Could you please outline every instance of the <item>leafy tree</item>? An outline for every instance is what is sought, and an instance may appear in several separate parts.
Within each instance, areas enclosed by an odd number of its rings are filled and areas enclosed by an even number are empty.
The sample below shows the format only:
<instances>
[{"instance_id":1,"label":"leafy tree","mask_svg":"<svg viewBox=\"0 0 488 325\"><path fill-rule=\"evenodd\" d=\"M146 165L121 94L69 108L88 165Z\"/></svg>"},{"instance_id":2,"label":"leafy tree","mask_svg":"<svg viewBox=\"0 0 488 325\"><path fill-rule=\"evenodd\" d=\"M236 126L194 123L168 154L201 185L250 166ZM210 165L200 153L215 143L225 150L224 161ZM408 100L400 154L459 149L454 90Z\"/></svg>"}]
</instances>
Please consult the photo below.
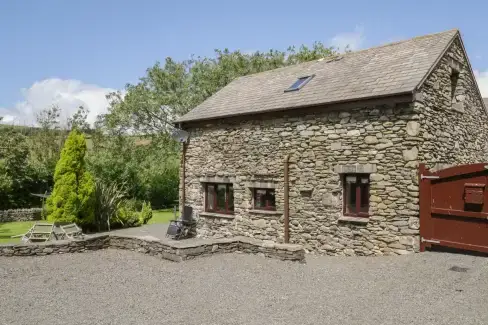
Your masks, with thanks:
<instances>
[{"instance_id":1,"label":"leafy tree","mask_svg":"<svg viewBox=\"0 0 488 325\"><path fill-rule=\"evenodd\" d=\"M124 131L138 132L140 134L163 134L167 132L168 124L173 121L175 117L183 115L233 80L238 77L313 60L338 54L333 48L326 47L318 41L310 47L302 46L300 48L290 47L285 52L272 50L265 52L257 52L250 54L246 54L239 51L215 50L215 56L211 58L203 58L199 57L181 62L177 62L170 58L166 59L164 65L157 63L147 70L146 74L137 85L127 84L124 97L121 92L111 93L108 97L110 105L109 112L103 119L111 129L117 128Z\"/></svg>"},{"instance_id":2,"label":"leafy tree","mask_svg":"<svg viewBox=\"0 0 488 325\"><path fill-rule=\"evenodd\" d=\"M150 202L153 207L158 208L171 206L178 197L178 159L174 142L166 143L157 139L118 135L104 135L96 131L92 138L94 144L87 157L87 166L97 180L105 184L126 184L126 191L127 197Z\"/></svg>"},{"instance_id":3,"label":"leafy tree","mask_svg":"<svg viewBox=\"0 0 488 325\"><path fill-rule=\"evenodd\" d=\"M99 117L97 124L98 131L93 135L94 151L89 158L89 165L97 179L101 179L106 183L112 182L129 184L128 196L142 200L150 201L153 207L172 205L178 196L179 167L178 160L179 145L168 136L169 125L175 118L184 114L199 104L233 80L238 77L330 56L336 54L334 49L326 47L321 43L314 43L311 47L303 46L299 48L291 47L284 51L256 52L248 55L239 51L216 50L214 57L196 57L180 62L167 58L163 64L157 63L146 71L146 75L136 84L128 84L124 92L115 92L108 95L109 105L109 113ZM138 141L150 141L149 145L139 145Z\"/></svg>"},{"instance_id":4,"label":"leafy tree","mask_svg":"<svg viewBox=\"0 0 488 325\"><path fill-rule=\"evenodd\" d=\"M4 208L8 206L7 205L8 196L12 189L13 181L6 165L7 165L5 159L0 159L0 199L5 202L0 205Z\"/></svg>"},{"instance_id":5,"label":"leafy tree","mask_svg":"<svg viewBox=\"0 0 488 325\"><path fill-rule=\"evenodd\" d=\"M93 178L85 171L84 160L86 145L79 131L90 134L89 147L86 157L86 168L101 184L127 184L123 191L126 198L150 202L153 207L171 206L178 197L179 144L172 140L168 133L170 123L196 106L233 80L238 77L317 59L337 54L334 49L326 47L321 43L315 43L311 46L291 47L284 51L257 52L249 54L238 51L216 50L212 57L196 57L180 62L170 58L149 68L137 84L127 84L125 91L112 93L108 97L110 105L108 114L99 116L94 129L90 129L86 119L89 111L82 107L66 121L60 122L60 109L55 105L47 108L37 115L38 128L32 128L28 137L17 134L0 133L0 208L25 207L40 203L38 199L31 197L29 193L41 193L55 184L48 206L51 220L60 221L76 221L84 225L89 224L102 225L111 219L115 209L104 210L101 205L96 206L103 216L93 221L91 197L93 189ZM125 206L118 214L119 224L130 225L135 217L131 207ZM72 139L67 142L68 130L74 130L71 134ZM105 195L106 200L110 200L110 195Z\"/></svg>"},{"instance_id":6,"label":"leafy tree","mask_svg":"<svg viewBox=\"0 0 488 325\"><path fill-rule=\"evenodd\" d=\"M88 122L87 123L87 118L89 111L88 109L83 107L84 106L79 106L77 110L72 116L68 118L68 129L70 130L77 129L85 133L89 132L90 130L90 126Z\"/></svg>"},{"instance_id":7,"label":"leafy tree","mask_svg":"<svg viewBox=\"0 0 488 325\"><path fill-rule=\"evenodd\" d=\"M11 127L5 127L0 129L0 209L18 208L30 206L41 203L29 194L44 184L37 176L29 162L30 155L27 137L18 130Z\"/></svg>"},{"instance_id":8,"label":"leafy tree","mask_svg":"<svg viewBox=\"0 0 488 325\"><path fill-rule=\"evenodd\" d=\"M55 167L60 155L67 132L60 127L60 110L58 106L54 105L53 106L46 108L36 115L36 120L39 127L35 133L32 136L31 140L32 144L30 150L32 163L35 167L38 173L43 175L47 182L52 186Z\"/></svg>"},{"instance_id":9,"label":"leafy tree","mask_svg":"<svg viewBox=\"0 0 488 325\"><path fill-rule=\"evenodd\" d=\"M59 160L56 166L54 177L54 189L47 201L47 219L54 222L76 222L84 227L94 225L95 184L94 180L91 174L85 170L85 162L86 144L85 137L75 128L69 135L66 141Z\"/></svg>"}]
</instances>

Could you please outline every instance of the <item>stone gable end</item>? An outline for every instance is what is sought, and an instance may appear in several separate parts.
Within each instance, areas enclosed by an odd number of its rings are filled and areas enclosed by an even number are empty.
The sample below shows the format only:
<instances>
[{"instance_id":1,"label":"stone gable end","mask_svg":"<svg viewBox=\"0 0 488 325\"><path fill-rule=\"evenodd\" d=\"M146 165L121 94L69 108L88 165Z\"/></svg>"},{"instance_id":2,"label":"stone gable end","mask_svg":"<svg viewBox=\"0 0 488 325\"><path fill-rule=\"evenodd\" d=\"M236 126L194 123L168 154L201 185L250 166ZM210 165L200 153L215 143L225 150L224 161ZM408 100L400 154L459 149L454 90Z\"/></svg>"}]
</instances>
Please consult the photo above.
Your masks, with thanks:
<instances>
[{"instance_id":1,"label":"stone gable end","mask_svg":"<svg viewBox=\"0 0 488 325\"><path fill-rule=\"evenodd\" d=\"M421 100L415 101L415 108L420 114L421 120L424 121L418 135L424 139L423 145L420 149L419 156L431 168L482 162L488 161L488 115L483 106L481 97L478 91L475 79L472 73L460 39L457 37L453 42L432 72L419 90ZM457 71L459 75L456 82L452 86L451 75Z\"/></svg>"}]
</instances>

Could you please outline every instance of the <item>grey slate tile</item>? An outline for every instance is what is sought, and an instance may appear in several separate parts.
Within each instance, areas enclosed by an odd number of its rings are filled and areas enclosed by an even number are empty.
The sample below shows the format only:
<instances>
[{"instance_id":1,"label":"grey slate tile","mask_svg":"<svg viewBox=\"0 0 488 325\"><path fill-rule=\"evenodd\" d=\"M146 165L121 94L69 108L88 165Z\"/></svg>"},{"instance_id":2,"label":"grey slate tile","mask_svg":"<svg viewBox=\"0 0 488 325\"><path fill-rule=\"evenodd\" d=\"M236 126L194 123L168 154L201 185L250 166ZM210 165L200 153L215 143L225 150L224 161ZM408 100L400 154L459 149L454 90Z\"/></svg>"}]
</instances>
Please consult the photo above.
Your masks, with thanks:
<instances>
[{"instance_id":1,"label":"grey slate tile","mask_svg":"<svg viewBox=\"0 0 488 325\"><path fill-rule=\"evenodd\" d=\"M339 100L352 100L364 98L376 95L393 95L401 92L412 91L421 81L454 37L459 33L456 29L445 32L423 36L382 46L341 55L340 60L332 61L325 59L277 69L243 77L237 78L177 121L181 122L204 119L209 119L235 115L264 112L269 110L282 109L299 106L325 104ZM284 92L297 78L315 73L314 78L301 89L293 92Z\"/></svg>"}]
</instances>

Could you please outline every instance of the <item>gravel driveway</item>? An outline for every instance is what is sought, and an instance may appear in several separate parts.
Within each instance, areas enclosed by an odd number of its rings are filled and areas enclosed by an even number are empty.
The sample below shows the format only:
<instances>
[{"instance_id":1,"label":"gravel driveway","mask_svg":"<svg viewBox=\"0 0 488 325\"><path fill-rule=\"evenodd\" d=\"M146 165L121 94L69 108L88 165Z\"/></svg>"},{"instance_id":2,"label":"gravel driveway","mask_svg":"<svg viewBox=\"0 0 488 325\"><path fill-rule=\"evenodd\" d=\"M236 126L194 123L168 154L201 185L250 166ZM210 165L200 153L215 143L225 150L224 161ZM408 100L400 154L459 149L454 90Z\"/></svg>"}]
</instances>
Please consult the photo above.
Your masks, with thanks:
<instances>
[{"instance_id":1,"label":"gravel driveway","mask_svg":"<svg viewBox=\"0 0 488 325\"><path fill-rule=\"evenodd\" d=\"M360 258L308 257L307 264L280 261L241 254L220 255L179 263L174 263L128 251L106 250L89 253L26 258L0 258L0 324L250 324L375 324L488 324L488 258L442 253L428 253L391 257L364 257ZM465 272L457 272L448 269L454 266L469 269Z\"/></svg>"}]
</instances>

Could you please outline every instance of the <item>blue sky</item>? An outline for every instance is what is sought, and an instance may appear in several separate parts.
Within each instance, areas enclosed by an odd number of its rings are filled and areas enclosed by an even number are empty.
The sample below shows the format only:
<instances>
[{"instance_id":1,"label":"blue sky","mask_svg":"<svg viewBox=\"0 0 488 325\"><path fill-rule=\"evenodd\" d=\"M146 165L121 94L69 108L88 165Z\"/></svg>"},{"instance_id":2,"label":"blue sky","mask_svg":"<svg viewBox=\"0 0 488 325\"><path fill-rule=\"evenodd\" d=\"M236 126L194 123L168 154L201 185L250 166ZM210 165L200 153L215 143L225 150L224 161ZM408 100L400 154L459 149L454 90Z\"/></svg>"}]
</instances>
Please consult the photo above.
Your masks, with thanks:
<instances>
[{"instance_id":1,"label":"blue sky","mask_svg":"<svg viewBox=\"0 0 488 325\"><path fill-rule=\"evenodd\" d=\"M310 44L317 40L336 47L350 44L352 48L359 49L453 28L460 28L473 68L478 72L478 79L484 95L488 97L488 57L487 24L488 2L482 1L416 1L266 1L262 0L230 1L163 1L149 0L133 1L85 0L81 1L43 0L0 1L0 116L8 116L20 123L32 121L36 112L55 101L69 113L82 103L92 110L92 118L106 108L104 96L109 90L122 89L127 82L135 83L144 74L145 69L168 56L181 60L192 55L211 55L215 48L239 49L244 51L265 50L272 48L284 50L290 45Z\"/></svg>"}]
</instances>

